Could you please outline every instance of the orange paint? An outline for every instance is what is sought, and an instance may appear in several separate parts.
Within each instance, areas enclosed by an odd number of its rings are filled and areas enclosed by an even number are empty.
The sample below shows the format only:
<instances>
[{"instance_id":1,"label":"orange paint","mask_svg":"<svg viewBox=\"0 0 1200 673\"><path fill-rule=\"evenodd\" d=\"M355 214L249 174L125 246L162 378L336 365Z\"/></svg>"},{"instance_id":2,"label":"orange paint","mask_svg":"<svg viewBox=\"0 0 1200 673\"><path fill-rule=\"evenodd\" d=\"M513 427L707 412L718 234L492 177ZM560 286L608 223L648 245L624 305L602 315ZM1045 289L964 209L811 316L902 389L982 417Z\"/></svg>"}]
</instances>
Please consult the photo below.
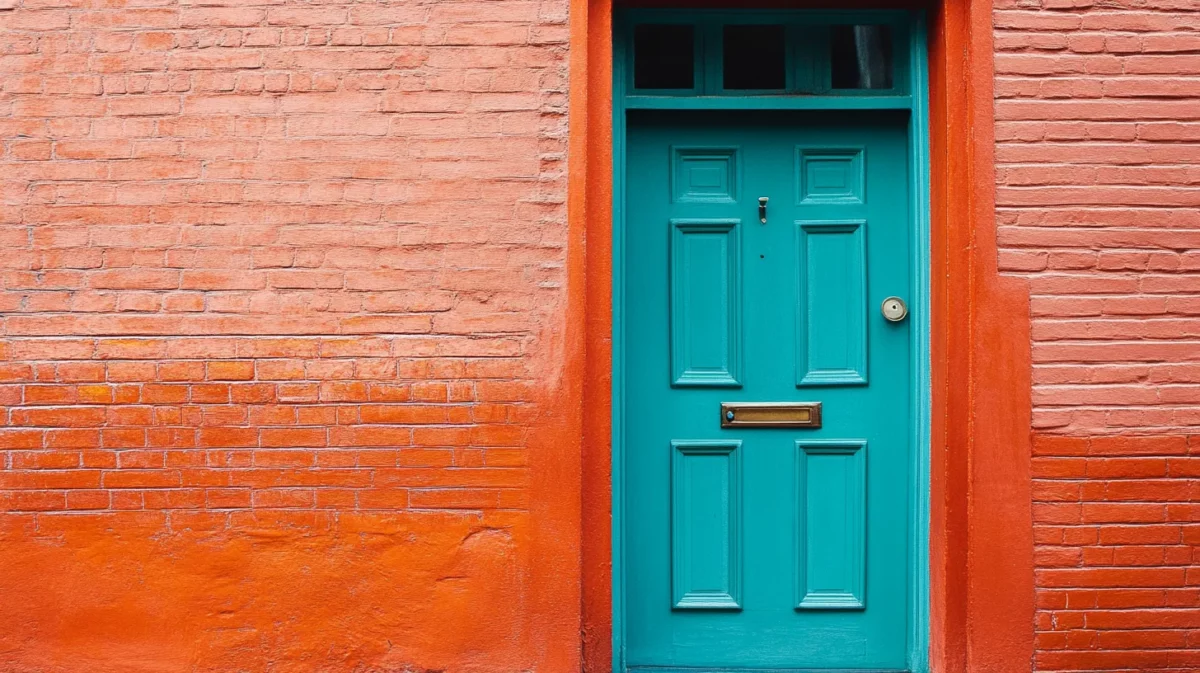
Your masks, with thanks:
<instances>
[{"instance_id":1,"label":"orange paint","mask_svg":"<svg viewBox=\"0 0 1200 673\"><path fill-rule=\"evenodd\" d=\"M1030 670L1033 647L1032 525L1030 511L1030 373L1028 292L1022 281L998 276L994 209L991 2L945 0L929 5L932 190L932 380L933 392L931 552L931 663L936 672ZM585 670L598 673L611 667L611 383L611 203L612 199L611 0L574 1L571 16L587 15L587 78L573 80L573 93L586 87L587 119L574 121L571 132L587 134L587 176L570 188L587 196L587 312L588 376L584 389L585 404L583 558ZM635 3L639 6L729 6L721 2L665 2ZM913 7L912 2L855 2L854 7ZM796 7L795 3L766 1L755 6Z\"/></svg>"},{"instance_id":2,"label":"orange paint","mask_svg":"<svg viewBox=\"0 0 1200 673\"><path fill-rule=\"evenodd\" d=\"M1032 530L1030 508L1030 372L1028 291L1020 280L998 277L995 233L992 100L992 8L989 2L948 3L933 15L930 56L931 96L933 287L933 506L931 528L932 659L949 671L1029 670L1033 645Z\"/></svg>"},{"instance_id":3,"label":"orange paint","mask_svg":"<svg viewBox=\"0 0 1200 673\"><path fill-rule=\"evenodd\" d=\"M174 514L168 527L161 513L138 512L84 517L42 517L35 530L32 517L5 517L0 535L1 563L0 658L2 670L74 671L313 670L517 670L541 666L556 652L541 645L554 631L525 594L525 587L539 577L527 577L520 547L530 536L527 523L508 517L484 518L462 514L250 513L228 520L225 514Z\"/></svg>"},{"instance_id":4,"label":"orange paint","mask_svg":"<svg viewBox=\"0 0 1200 673\"><path fill-rule=\"evenodd\" d=\"M585 60L583 72L574 71L571 86L573 100L584 99L582 114L572 115L571 137L582 134L584 157L574 163L585 172L570 184L570 193L582 196L587 206L583 221L586 231L586 312L580 317L586 336L586 367L583 391L582 500L582 650L584 671L611 671L612 653L611 419L612 409L612 165L612 0L572 0L570 10L574 25L583 25L582 35L573 34L573 52Z\"/></svg>"}]
</instances>

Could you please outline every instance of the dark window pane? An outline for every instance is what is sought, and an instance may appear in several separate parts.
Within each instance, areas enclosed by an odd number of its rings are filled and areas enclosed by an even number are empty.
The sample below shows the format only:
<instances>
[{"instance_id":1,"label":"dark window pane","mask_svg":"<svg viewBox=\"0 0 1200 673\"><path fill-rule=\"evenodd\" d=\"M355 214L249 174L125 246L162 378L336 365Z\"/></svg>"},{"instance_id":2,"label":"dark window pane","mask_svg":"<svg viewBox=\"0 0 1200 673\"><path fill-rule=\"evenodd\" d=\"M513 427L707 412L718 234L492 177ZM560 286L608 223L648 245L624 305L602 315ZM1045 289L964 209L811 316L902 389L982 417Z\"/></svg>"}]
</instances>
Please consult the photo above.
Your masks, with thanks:
<instances>
[{"instance_id":1,"label":"dark window pane","mask_svg":"<svg viewBox=\"0 0 1200 673\"><path fill-rule=\"evenodd\" d=\"M893 89L893 74L892 44L890 27L882 25L840 25L831 27L831 65L832 85L833 89Z\"/></svg>"},{"instance_id":2,"label":"dark window pane","mask_svg":"<svg viewBox=\"0 0 1200 673\"><path fill-rule=\"evenodd\" d=\"M724 27L723 58L724 89L782 89L786 87L785 38L783 26L775 25L732 25Z\"/></svg>"},{"instance_id":3,"label":"dark window pane","mask_svg":"<svg viewBox=\"0 0 1200 673\"><path fill-rule=\"evenodd\" d=\"M694 68L693 27L688 25L643 24L635 26L634 43L634 87L638 89L694 89Z\"/></svg>"}]
</instances>

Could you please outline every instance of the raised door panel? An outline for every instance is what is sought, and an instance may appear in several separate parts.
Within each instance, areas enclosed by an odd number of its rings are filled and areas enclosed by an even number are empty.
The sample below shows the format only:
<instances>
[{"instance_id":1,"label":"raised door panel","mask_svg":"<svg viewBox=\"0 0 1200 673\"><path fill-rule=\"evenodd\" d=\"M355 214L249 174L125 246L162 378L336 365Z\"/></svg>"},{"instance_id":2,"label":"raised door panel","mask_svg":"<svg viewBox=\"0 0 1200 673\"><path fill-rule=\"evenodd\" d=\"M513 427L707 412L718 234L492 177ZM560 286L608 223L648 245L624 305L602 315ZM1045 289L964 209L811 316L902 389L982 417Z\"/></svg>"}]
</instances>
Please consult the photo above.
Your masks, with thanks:
<instances>
[{"instance_id":1,"label":"raised door panel","mask_svg":"<svg viewBox=\"0 0 1200 673\"><path fill-rule=\"evenodd\" d=\"M735 387L741 385L742 347L741 255L739 219L673 219L670 223L670 325L672 381L674 386L706 386Z\"/></svg>"},{"instance_id":2,"label":"raised door panel","mask_svg":"<svg viewBox=\"0 0 1200 673\"><path fill-rule=\"evenodd\" d=\"M674 441L672 445L671 551L673 608L678 609L740 609L742 577L741 443L736 441Z\"/></svg>"},{"instance_id":3,"label":"raised door panel","mask_svg":"<svg viewBox=\"0 0 1200 673\"><path fill-rule=\"evenodd\" d=\"M797 441L797 536L797 610L863 609L865 605L866 547L866 442L855 440Z\"/></svg>"},{"instance_id":4,"label":"raised door panel","mask_svg":"<svg viewBox=\"0 0 1200 673\"><path fill-rule=\"evenodd\" d=\"M797 347L797 386L862 385L867 383L868 345L866 315L867 308L866 225L865 220L838 220L834 221L797 221L798 258Z\"/></svg>"},{"instance_id":5,"label":"raised door panel","mask_svg":"<svg viewBox=\"0 0 1200 673\"><path fill-rule=\"evenodd\" d=\"M796 165L798 192L797 204L803 205L826 204L845 205L855 205L865 203L865 178L863 158L864 152L862 147L847 148L798 148Z\"/></svg>"}]
</instances>

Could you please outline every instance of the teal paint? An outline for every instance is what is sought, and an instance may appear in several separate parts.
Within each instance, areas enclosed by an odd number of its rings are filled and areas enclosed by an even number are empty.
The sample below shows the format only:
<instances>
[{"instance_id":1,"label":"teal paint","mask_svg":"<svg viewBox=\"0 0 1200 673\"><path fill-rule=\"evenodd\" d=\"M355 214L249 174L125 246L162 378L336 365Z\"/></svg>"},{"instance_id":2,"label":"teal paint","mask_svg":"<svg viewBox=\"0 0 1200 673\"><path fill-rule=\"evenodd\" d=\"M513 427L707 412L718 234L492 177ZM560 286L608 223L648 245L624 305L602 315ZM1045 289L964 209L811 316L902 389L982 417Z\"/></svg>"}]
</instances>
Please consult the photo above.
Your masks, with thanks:
<instances>
[{"instance_id":1,"label":"teal paint","mask_svg":"<svg viewBox=\"0 0 1200 673\"><path fill-rule=\"evenodd\" d=\"M626 96L625 110L644 109L694 110L819 110L892 109L907 110L913 107L912 96L858 96L850 97L820 96L787 98L779 96L763 96L756 98L738 98L731 96L688 98L677 96Z\"/></svg>"},{"instance_id":2,"label":"teal paint","mask_svg":"<svg viewBox=\"0 0 1200 673\"><path fill-rule=\"evenodd\" d=\"M914 570L910 594L913 598L913 614L909 667L911 671L922 673L929 671L930 624L929 609L930 573L929 568L931 415L930 314L930 183L927 34L925 12L915 12L912 17L909 56L911 77L910 90L914 92L909 124L911 193L910 208L915 226L913 236L916 270L914 277L914 295L918 300L910 303L912 330L912 359L917 377L914 402L914 502L910 513L917 542L912 549Z\"/></svg>"},{"instance_id":3,"label":"teal paint","mask_svg":"<svg viewBox=\"0 0 1200 673\"><path fill-rule=\"evenodd\" d=\"M626 37L620 23L614 16L613 50L614 54L612 100L613 169L612 286L612 380L611 397L612 401L611 468L612 479L611 508L612 512L610 536L612 547L612 627L611 640L613 673L625 673L625 591L624 534L625 504L624 454L625 418L623 404L625 385L625 326L624 321L625 289L624 216L626 192L626 110L624 103L626 96L625 82L629 78Z\"/></svg>"},{"instance_id":4,"label":"teal paint","mask_svg":"<svg viewBox=\"0 0 1200 673\"><path fill-rule=\"evenodd\" d=\"M626 224L625 469L626 654L628 665L745 668L905 669L908 655L912 477L910 325L884 321L877 307L890 294L912 297L906 115L883 111L841 114L769 112L642 112L630 117ZM738 148L732 159L741 178L740 198L721 203L674 199L670 175L678 174L676 146ZM815 430L720 428L721 402L822 401L823 428ZM852 145L861 147L862 161L843 161L845 189L857 197L802 198L797 153L827 156ZM716 470L717 460L704 456L708 471L689 481L672 474L672 448L700 442L739 442L740 471ZM700 376L674 384L671 346L690 343L687 354L717 376L725 362L740 362L740 386L707 385ZM671 600L681 586L696 597L686 610ZM680 545L675 524L686 522L687 537L705 543ZM871 446L850 453L808 442ZM767 223L758 221L759 196L768 196ZM797 369L819 376L797 387ZM715 597L740 586L740 599ZM852 519L865 520L865 530L856 534ZM797 456L796 441L813 450ZM821 183L836 193L837 179ZM741 491L740 508L730 494Z\"/></svg>"},{"instance_id":5,"label":"teal paint","mask_svg":"<svg viewBox=\"0 0 1200 673\"><path fill-rule=\"evenodd\" d=\"M865 609L866 554L866 442L859 440L798 440L796 444L798 533L797 538L797 608L806 610L833 609Z\"/></svg>"},{"instance_id":6,"label":"teal paint","mask_svg":"<svg viewBox=\"0 0 1200 673\"><path fill-rule=\"evenodd\" d=\"M672 441L671 526L672 592L674 609L740 609L742 576L742 523L745 519L742 509L741 441Z\"/></svg>"},{"instance_id":7,"label":"teal paint","mask_svg":"<svg viewBox=\"0 0 1200 673\"><path fill-rule=\"evenodd\" d=\"M626 460L629 455L627 413L620 403L628 389L626 300L641 289L627 283L626 191L628 187L626 151L626 111L634 108L694 109L910 109L908 129L911 142L907 148L910 190L909 208L914 225L911 234L915 263L910 316L912 359L918 381L911 407L917 423L911 429L913 439L912 474L914 506L909 511L914 539L910 549L912 571L908 594L911 612L906 669L927 671L928 629L928 444L929 440L928 349L928 160L925 55L925 32L922 15L890 12L837 13L847 23L860 22L865 15L911 26L906 63L896 73L897 88L904 93L892 95L852 95L795 97L767 96L709 96L688 98L675 95L626 96L627 66L625 44L620 21L615 37L614 90L614 217L613 480L613 583L614 597L613 634L614 670L623 670L636 664L625 657L628 632L626 540L627 513L640 515L627 507ZM800 23L829 21L830 13L785 13L792 19L801 14ZM751 23L763 21L764 12L738 13L741 21ZM689 21L696 12L672 15ZM704 19L719 23L721 16L710 16ZM731 191L741 187L737 182L731 182ZM758 221L743 217L748 226Z\"/></svg>"},{"instance_id":8,"label":"teal paint","mask_svg":"<svg viewBox=\"0 0 1200 673\"><path fill-rule=\"evenodd\" d=\"M675 219L670 222L670 244L668 252L671 279L670 324L672 379L675 386L740 386L742 351L742 309L740 221L736 219Z\"/></svg>"},{"instance_id":9,"label":"teal paint","mask_svg":"<svg viewBox=\"0 0 1200 673\"><path fill-rule=\"evenodd\" d=\"M801 148L797 153L797 204L806 205L831 204L862 204L865 198L862 159L864 149L860 146L844 148Z\"/></svg>"},{"instance_id":10,"label":"teal paint","mask_svg":"<svg viewBox=\"0 0 1200 673\"><path fill-rule=\"evenodd\" d=\"M738 179L735 162L736 148L699 148L677 147L673 149L674 155L671 191L676 202L729 203L736 201L738 192Z\"/></svg>"},{"instance_id":11,"label":"teal paint","mask_svg":"<svg viewBox=\"0 0 1200 673\"><path fill-rule=\"evenodd\" d=\"M868 383L868 320L870 316L867 292L867 220L804 220L796 222L798 288L795 296L800 307L796 313L796 380L798 386L862 385ZM858 199L815 201L805 197L799 204L807 206L834 205L822 211L838 211L837 206L861 206L864 202ZM847 167L856 166L861 179L861 162L847 163ZM803 180L802 172L796 178Z\"/></svg>"}]
</instances>

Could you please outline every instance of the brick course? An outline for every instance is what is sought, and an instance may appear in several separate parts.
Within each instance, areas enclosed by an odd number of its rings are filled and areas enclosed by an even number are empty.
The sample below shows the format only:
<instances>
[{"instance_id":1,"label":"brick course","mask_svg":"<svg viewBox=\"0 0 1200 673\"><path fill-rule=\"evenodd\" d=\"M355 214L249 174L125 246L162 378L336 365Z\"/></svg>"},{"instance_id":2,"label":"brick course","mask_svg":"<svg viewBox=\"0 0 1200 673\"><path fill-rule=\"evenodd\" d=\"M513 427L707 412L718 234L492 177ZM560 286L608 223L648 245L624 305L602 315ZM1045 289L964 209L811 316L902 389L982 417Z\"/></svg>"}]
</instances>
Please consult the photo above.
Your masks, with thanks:
<instances>
[{"instance_id":1,"label":"brick course","mask_svg":"<svg viewBox=\"0 0 1200 673\"><path fill-rule=\"evenodd\" d=\"M1034 508L1037 600L1035 669L1045 671L1193 671L1200 668L1200 346L1200 190L1196 189L1200 147L1200 19L1195 3L1183 1L998 0L995 13L996 71L997 212L1001 270L1028 278L1032 296L1034 383Z\"/></svg>"}]
</instances>

